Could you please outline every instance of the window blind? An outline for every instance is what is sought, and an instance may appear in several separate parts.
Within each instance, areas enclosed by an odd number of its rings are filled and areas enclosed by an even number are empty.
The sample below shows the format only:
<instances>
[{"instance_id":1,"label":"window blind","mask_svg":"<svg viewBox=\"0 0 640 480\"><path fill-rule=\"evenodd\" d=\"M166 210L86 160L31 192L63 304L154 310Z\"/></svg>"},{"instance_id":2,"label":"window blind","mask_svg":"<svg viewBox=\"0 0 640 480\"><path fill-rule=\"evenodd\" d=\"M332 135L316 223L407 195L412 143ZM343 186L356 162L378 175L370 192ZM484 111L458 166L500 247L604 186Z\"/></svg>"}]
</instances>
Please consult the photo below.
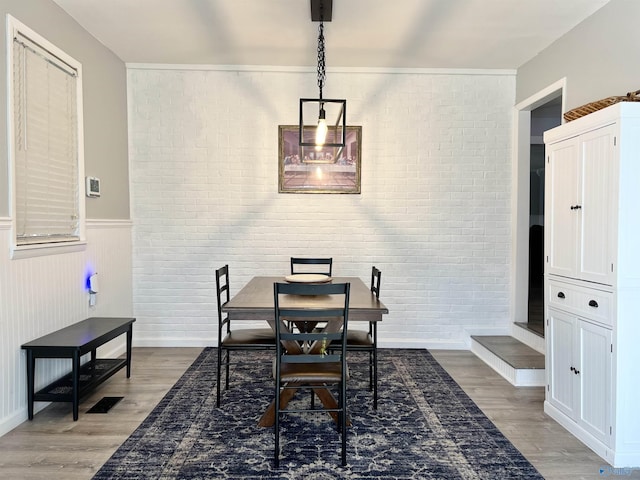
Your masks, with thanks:
<instances>
[{"instance_id":1,"label":"window blind","mask_svg":"<svg viewBox=\"0 0 640 480\"><path fill-rule=\"evenodd\" d=\"M14 39L13 48L15 151L15 206L16 244L21 245L75 241L80 239L78 155L77 71L51 53L18 33Z\"/></svg>"}]
</instances>

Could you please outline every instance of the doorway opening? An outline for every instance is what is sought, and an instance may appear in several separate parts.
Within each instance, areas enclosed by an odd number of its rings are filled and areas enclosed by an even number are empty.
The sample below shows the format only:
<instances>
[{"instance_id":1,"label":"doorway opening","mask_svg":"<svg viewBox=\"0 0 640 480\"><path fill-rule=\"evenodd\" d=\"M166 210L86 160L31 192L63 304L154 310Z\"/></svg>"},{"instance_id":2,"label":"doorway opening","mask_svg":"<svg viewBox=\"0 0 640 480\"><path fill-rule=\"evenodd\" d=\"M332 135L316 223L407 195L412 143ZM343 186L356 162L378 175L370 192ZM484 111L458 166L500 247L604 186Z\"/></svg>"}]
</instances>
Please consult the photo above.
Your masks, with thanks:
<instances>
[{"instance_id":1,"label":"doorway opening","mask_svg":"<svg viewBox=\"0 0 640 480\"><path fill-rule=\"evenodd\" d=\"M513 321L519 332L521 327L534 335L513 335L538 351L544 352L544 341L533 340L544 336L544 170L545 162L543 132L561 124L564 107L563 96L567 80L562 79L516 105L516 126L514 170L513 224L514 228L513 243Z\"/></svg>"},{"instance_id":2,"label":"doorway opening","mask_svg":"<svg viewBox=\"0 0 640 480\"><path fill-rule=\"evenodd\" d=\"M561 124L562 112L562 97L559 96L536 108L531 110L531 123L529 169L529 214L528 281L527 328L539 334L544 336L544 216L545 174L545 152L543 138L543 132Z\"/></svg>"}]
</instances>

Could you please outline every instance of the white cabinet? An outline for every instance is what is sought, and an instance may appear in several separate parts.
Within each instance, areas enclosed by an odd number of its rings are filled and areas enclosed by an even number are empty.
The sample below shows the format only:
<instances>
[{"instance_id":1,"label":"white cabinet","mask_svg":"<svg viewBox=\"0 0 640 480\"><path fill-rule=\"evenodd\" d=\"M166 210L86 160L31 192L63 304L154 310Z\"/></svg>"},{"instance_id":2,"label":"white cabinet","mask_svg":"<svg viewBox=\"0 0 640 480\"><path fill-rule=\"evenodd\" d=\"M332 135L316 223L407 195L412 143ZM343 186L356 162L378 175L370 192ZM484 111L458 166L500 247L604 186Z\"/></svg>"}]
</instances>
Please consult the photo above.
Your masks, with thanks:
<instances>
[{"instance_id":1,"label":"white cabinet","mask_svg":"<svg viewBox=\"0 0 640 480\"><path fill-rule=\"evenodd\" d=\"M604 284L611 285L615 266L613 244L611 240L616 205L615 184L617 169L617 159L614 154L616 125L614 124L549 145L547 155L545 188L546 206L545 217L550 230L546 254L548 258L548 273Z\"/></svg>"},{"instance_id":2,"label":"white cabinet","mask_svg":"<svg viewBox=\"0 0 640 480\"><path fill-rule=\"evenodd\" d=\"M547 344L546 357L549 367L547 374L548 381L547 400L560 411L572 419L576 418L576 411L578 400L578 389L575 384L574 366L575 362L575 338L576 322L574 318L550 308L547 315L547 326L545 333Z\"/></svg>"},{"instance_id":3,"label":"white cabinet","mask_svg":"<svg viewBox=\"0 0 640 480\"><path fill-rule=\"evenodd\" d=\"M546 146L545 193L545 268L546 362L547 386L544 411L615 467L640 467L640 416L636 413L640 400L640 383L637 371L640 358L640 104L623 102L547 131L544 136Z\"/></svg>"},{"instance_id":4,"label":"white cabinet","mask_svg":"<svg viewBox=\"0 0 640 480\"><path fill-rule=\"evenodd\" d=\"M556 309L550 308L548 313L549 325L547 332L550 347L547 354L550 358L548 401L555 407L605 446L609 446L612 432L611 411L610 413L612 341L611 330Z\"/></svg>"}]
</instances>

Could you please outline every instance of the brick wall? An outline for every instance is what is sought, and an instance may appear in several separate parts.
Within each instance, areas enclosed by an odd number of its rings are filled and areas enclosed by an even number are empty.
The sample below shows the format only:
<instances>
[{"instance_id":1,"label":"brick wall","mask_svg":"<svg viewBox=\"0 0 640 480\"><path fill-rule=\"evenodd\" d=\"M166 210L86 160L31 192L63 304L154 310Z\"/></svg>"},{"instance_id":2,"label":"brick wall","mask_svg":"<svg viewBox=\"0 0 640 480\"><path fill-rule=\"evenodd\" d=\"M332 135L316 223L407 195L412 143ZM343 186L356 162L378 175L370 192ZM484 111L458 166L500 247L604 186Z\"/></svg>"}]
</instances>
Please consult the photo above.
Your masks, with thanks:
<instances>
[{"instance_id":1,"label":"brick wall","mask_svg":"<svg viewBox=\"0 0 640 480\"><path fill-rule=\"evenodd\" d=\"M333 256L335 275L359 276L368 283L372 264L383 270L381 297L390 310L378 332L381 346L466 348L469 333L509 332L511 142L515 76L502 73L404 73L328 72L325 98L347 98L347 124L362 126L362 193L358 195L278 194L278 125L298 123L298 98L317 96L315 73L270 70L250 71L156 69L129 68L129 122L133 232L133 279L137 345L207 345L216 342L215 267L230 264L232 294L254 275L288 274L290 255Z\"/></svg>"}]
</instances>

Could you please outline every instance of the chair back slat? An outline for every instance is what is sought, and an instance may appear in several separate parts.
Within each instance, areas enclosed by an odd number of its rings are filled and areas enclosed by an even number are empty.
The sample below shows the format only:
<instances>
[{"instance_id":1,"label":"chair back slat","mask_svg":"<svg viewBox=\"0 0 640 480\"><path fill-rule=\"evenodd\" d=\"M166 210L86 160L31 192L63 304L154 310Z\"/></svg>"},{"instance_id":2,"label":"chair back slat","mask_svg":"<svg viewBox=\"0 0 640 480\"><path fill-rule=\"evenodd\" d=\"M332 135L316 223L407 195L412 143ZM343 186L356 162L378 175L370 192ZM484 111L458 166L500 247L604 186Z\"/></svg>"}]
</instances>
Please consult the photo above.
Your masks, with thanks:
<instances>
[{"instance_id":1,"label":"chair back slat","mask_svg":"<svg viewBox=\"0 0 640 480\"><path fill-rule=\"evenodd\" d=\"M333 318L342 316L342 312L341 308L306 309L298 307L281 307L281 317L295 317L318 321L329 320Z\"/></svg>"},{"instance_id":2,"label":"chair back slat","mask_svg":"<svg viewBox=\"0 0 640 480\"><path fill-rule=\"evenodd\" d=\"M310 342L328 340L326 341L340 340L342 336L341 332L332 333L320 332L295 332L287 333L283 331L279 337L283 340L294 340Z\"/></svg>"},{"instance_id":3,"label":"chair back slat","mask_svg":"<svg viewBox=\"0 0 640 480\"><path fill-rule=\"evenodd\" d=\"M291 263L291 274L318 274L332 276L332 258L311 258L291 257L290 261Z\"/></svg>"},{"instance_id":4,"label":"chair back slat","mask_svg":"<svg viewBox=\"0 0 640 480\"><path fill-rule=\"evenodd\" d=\"M337 354L326 353L323 357L315 354L309 354L287 355L283 356L281 362L284 363L333 363L341 361L341 355Z\"/></svg>"},{"instance_id":5,"label":"chair back slat","mask_svg":"<svg viewBox=\"0 0 640 480\"><path fill-rule=\"evenodd\" d=\"M370 290L375 294L376 298L379 298L380 292L381 277L382 273L379 269L373 266L371 276L371 285Z\"/></svg>"},{"instance_id":6,"label":"chair back slat","mask_svg":"<svg viewBox=\"0 0 640 480\"><path fill-rule=\"evenodd\" d=\"M228 264L215 271L216 283L217 310L218 312L218 337L220 341L224 332L223 331L226 327L226 333L229 333L230 329L230 322L227 315L222 311L222 307L229 301L230 297L229 269Z\"/></svg>"}]
</instances>

